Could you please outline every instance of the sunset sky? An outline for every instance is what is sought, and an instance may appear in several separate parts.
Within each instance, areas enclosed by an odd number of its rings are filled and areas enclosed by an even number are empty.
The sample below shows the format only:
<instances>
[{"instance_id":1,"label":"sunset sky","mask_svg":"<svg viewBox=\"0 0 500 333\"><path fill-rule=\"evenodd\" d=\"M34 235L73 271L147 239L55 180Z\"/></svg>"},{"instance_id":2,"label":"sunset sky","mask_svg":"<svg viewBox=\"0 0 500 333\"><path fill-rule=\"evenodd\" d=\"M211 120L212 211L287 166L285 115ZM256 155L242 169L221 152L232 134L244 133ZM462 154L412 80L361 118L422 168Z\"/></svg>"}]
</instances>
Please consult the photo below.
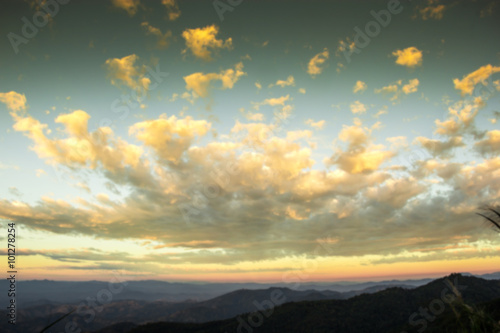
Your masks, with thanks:
<instances>
[{"instance_id":1,"label":"sunset sky","mask_svg":"<svg viewBox=\"0 0 500 333\"><path fill-rule=\"evenodd\" d=\"M19 279L106 280L116 270L132 278L177 281L245 281L268 282L358 280L440 276L455 272L487 273L500 270L500 238L476 213L479 207L500 203L500 1L430 0L421 1L171 0L49 0L41 7L39 1L3 0L0 20L0 216L3 226L0 241L6 249L7 222L16 222Z\"/></svg>"}]
</instances>

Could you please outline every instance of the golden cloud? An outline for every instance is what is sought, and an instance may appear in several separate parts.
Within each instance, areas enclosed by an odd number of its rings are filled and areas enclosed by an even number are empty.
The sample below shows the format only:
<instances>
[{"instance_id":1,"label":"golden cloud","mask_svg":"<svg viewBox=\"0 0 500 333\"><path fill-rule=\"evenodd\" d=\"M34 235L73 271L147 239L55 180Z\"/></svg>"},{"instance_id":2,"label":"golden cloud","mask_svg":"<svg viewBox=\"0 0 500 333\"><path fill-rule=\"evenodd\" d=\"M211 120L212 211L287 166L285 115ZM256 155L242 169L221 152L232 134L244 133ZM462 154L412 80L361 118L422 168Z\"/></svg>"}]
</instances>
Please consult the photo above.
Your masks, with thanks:
<instances>
[{"instance_id":1,"label":"golden cloud","mask_svg":"<svg viewBox=\"0 0 500 333\"><path fill-rule=\"evenodd\" d=\"M286 86L295 86L295 80L293 76L291 75L289 76L288 76L286 80L279 80L274 84L278 86L279 86L283 88Z\"/></svg>"},{"instance_id":2,"label":"golden cloud","mask_svg":"<svg viewBox=\"0 0 500 333\"><path fill-rule=\"evenodd\" d=\"M379 89L374 89L374 93L381 93L385 95L392 94L392 98L388 99L396 104L399 101L402 94L406 95L417 92L419 84L419 80L415 78L416 79L410 79L407 84L403 85L402 80L399 80L394 83Z\"/></svg>"},{"instance_id":3,"label":"golden cloud","mask_svg":"<svg viewBox=\"0 0 500 333\"><path fill-rule=\"evenodd\" d=\"M135 15L137 13L138 7L140 4L140 0L112 0L112 4L117 7L127 11L127 13L131 16Z\"/></svg>"},{"instance_id":4,"label":"golden cloud","mask_svg":"<svg viewBox=\"0 0 500 333\"><path fill-rule=\"evenodd\" d=\"M362 92L364 92L367 88L367 86L365 82L361 81L358 80L354 86L353 89L353 93Z\"/></svg>"},{"instance_id":5,"label":"golden cloud","mask_svg":"<svg viewBox=\"0 0 500 333\"><path fill-rule=\"evenodd\" d=\"M174 116L167 117L164 113L159 119L145 121L137 123L130 127L129 133L134 135L147 146L153 148L157 156L163 160L175 163L179 163L183 153L188 149L196 136L200 137L205 135L209 130L212 125L203 120L193 120L190 116L183 119L178 119Z\"/></svg>"},{"instance_id":6,"label":"golden cloud","mask_svg":"<svg viewBox=\"0 0 500 333\"><path fill-rule=\"evenodd\" d=\"M118 138L114 138L112 130L107 127L103 127L92 133L88 133L87 126L90 116L80 109L69 114L58 115L56 122L63 124L68 137L64 139L50 139L45 134L49 132L48 126L29 116L14 116L15 123L13 127L16 131L22 132L34 142L33 150L42 158L46 159L50 164L59 164L70 167L80 166L95 169L100 165L105 169L114 173L124 169L127 165L134 168L139 165L142 152L140 147L129 144Z\"/></svg>"},{"instance_id":7,"label":"golden cloud","mask_svg":"<svg viewBox=\"0 0 500 333\"><path fill-rule=\"evenodd\" d=\"M462 96L467 94L472 95L473 91L475 87L478 83L483 83L481 84L485 85L489 84L486 81L489 77L495 73L500 72L500 67L494 66L489 64L479 68L475 71L466 75L460 80L457 78L453 80L454 85L457 90L461 91Z\"/></svg>"},{"instance_id":8,"label":"golden cloud","mask_svg":"<svg viewBox=\"0 0 500 333\"><path fill-rule=\"evenodd\" d=\"M142 22L141 25L142 26L146 29L148 35L152 35L157 37L157 41L156 46L157 48L162 49L167 48L169 44L168 40L172 37L172 33L171 30L166 31L168 32L162 33L160 29L157 28L152 26L147 22Z\"/></svg>"},{"instance_id":9,"label":"golden cloud","mask_svg":"<svg viewBox=\"0 0 500 333\"><path fill-rule=\"evenodd\" d=\"M420 137L415 138L415 143L419 144L426 149L435 157L441 157L443 158L447 157L451 157L451 151L455 148L466 146L463 142L462 137L458 136L450 138L446 141L443 141L435 139L429 139L424 137L418 136Z\"/></svg>"},{"instance_id":10,"label":"golden cloud","mask_svg":"<svg viewBox=\"0 0 500 333\"><path fill-rule=\"evenodd\" d=\"M437 128L436 128L435 132L440 135L457 136L462 136L468 133L472 134L476 136L481 136L481 134L476 130L474 122L475 118L479 111L484 105L484 101L481 97L477 97L472 100L462 100L454 104L448 108L448 118L442 121L438 119L435 122Z\"/></svg>"},{"instance_id":11,"label":"golden cloud","mask_svg":"<svg viewBox=\"0 0 500 333\"><path fill-rule=\"evenodd\" d=\"M9 91L11 92L4 93L0 93L0 102L4 103L7 107L10 110L15 113L26 110L26 98L24 94L20 94L14 91Z\"/></svg>"},{"instance_id":12,"label":"golden cloud","mask_svg":"<svg viewBox=\"0 0 500 333\"><path fill-rule=\"evenodd\" d=\"M406 94L417 92L419 84L420 83L418 79L414 78L416 79L412 79L408 81L410 82L402 87L402 91Z\"/></svg>"},{"instance_id":13,"label":"golden cloud","mask_svg":"<svg viewBox=\"0 0 500 333\"><path fill-rule=\"evenodd\" d=\"M329 56L329 52L327 48L326 47L323 51L317 54L309 61L307 70L308 74L312 76L313 77L322 73L324 63L328 60Z\"/></svg>"},{"instance_id":14,"label":"golden cloud","mask_svg":"<svg viewBox=\"0 0 500 333\"><path fill-rule=\"evenodd\" d=\"M168 13L168 17L170 21L174 21L180 17L181 13L181 12L176 1L177 0L162 0L162 4L167 8Z\"/></svg>"},{"instance_id":15,"label":"golden cloud","mask_svg":"<svg viewBox=\"0 0 500 333\"><path fill-rule=\"evenodd\" d=\"M232 89L235 83L238 81L240 77L247 74L243 71L243 63L241 62L236 64L234 69L230 69L224 70L219 73L211 73L205 74L200 72L189 75L184 77L184 81L186 82L186 89L194 91L199 97L207 97L209 93L209 89L212 81L217 80L221 81L221 89Z\"/></svg>"},{"instance_id":16,"label":"golden cloud","mask_svg":"<svg viewBox=\"0 0 500 333\"><path fill-rule=\"evenodd\" d=\"M376 171L382 163L392 158L395 154L394 152L382 150L385 146L373 144L371 136L371 129L362 126L361 121L356 118L353 126L348 126L344 125L338 137L342 141L348 143L348 147L344 150L338 147L335 154L325 162L329 165L338 165L344 171L350 174L369 173Z\"/></svg>"},{"instance_id":17,"label":"golden cloud","mask_svg":"<svg viewBox=\"0 0 500 333\"><path fill-rule=\"evenodd\" d=\"M408 48L401 50L397 50L392 53L392 55L397 57L396 62L396 64L412 68L418 66L422 65L422 51L419 50L415 47L408 47Z\"/></svg>"},{"instance_id":18,"label":"golden cloud","mask_svg":"<svg viewBox=\"0 0 500 333\"><path fill-rule=\"evenodd\" d=\"M406 204L408 200L425 191L426 187L418 183L417 179L411 178L405 179L388 179L385 183L378 187L372 187L366 190L366 196L371 199L381 203L385 203L395 208L401 208Z\"/></svg>"},{"instance_id":19,"label":"golden cloud","mask_svg":"<svg viewBox=\"0 0 500 333\"><path fill-rule=\"evenodd\" d=\"M350 108L352 113L355 114L362 114L366 112L367 111L367 107L362 103L359 101L355 101L355 102L350 104Z\"/></svg>"},{"instance_id":20,"label":"golden cloud","mask_svg":"<svg viewBox=\"0 0 500 333\"><path fill-rule=\"evenodd\" d=\"M182 33L182 37L185 39L187 48L191 51L194 56L200 59L207 61L213 60L212 55L212 50L225 49L232 50L232 40L233 39L229 38L225 41L217 39L216 36L219 32L219 28L215 25L211 25L203 28L187 29ZM182 51L186 53L186 50Z\"/></svg>"},{"instance_id":21,"label":"golden cloud","mask_svg":"<svg viewBox=\"0 0 500 333\"><path fill-rule=\"evenodd\" d=\"M483 140L479 141L475 143L475 149L483 155L496 154L500 153L500 131L498 130L491 130L486 133L486 138Z\"/></svg>"},{"instance_id":22,"label":"golden cloud","mask_svg":"<svg viewBox=\"0 0 500 333\"><path fill-rule=\"evenodd\" d=\"M118 87L125 86L133 90L139 94L143 94L148 91L151 80L145 76L145 67L143 66L139 67L134 64L139 58L136 54L131 55L120 58L111 58L106 60L105 65L112 84Z\"/></svg>"},{"instance_id":23,"label":"golden cloud","mask_svg":"<svg viewBox=\"0 0 500 333\"><path fill-rule=\"evenodd\" d=\"M418 9L421 17L424 20L432 19L439 20L443 18L443 14L446 8L446 6L442 4L438 4L439 1L435 0L428 0L427 3L428 3L426 7L420 8Z\"/></svg>"},{"instance_id":24,"label":"golden cloud","mask_svg":"<svg viewBox=\"0 0 500 333\"><path fill-rule=\"evenodd\" d=\"M323 129L324 126L326 122L324 121L326 120L321 120L316 122L315 123L313 119L307 119L305 123L318 130Z\"/></svg>"},{"instance_id":25,"label":"golden cloud","mask_svg":"<svg viewBox=\"0 0 500 333\"><path fill-rule=\"evenodd\" d=\"M266 105L273 106L279 106L277 105L285 106L285 101L286 103L289 99L290 101L290 95L285 95L287 96L283 96L276 98L269 98L264 100L260 102L252 102L253 105L256 110L259 110L261 105L262 106Z\"/></svg>"}]
</instances>

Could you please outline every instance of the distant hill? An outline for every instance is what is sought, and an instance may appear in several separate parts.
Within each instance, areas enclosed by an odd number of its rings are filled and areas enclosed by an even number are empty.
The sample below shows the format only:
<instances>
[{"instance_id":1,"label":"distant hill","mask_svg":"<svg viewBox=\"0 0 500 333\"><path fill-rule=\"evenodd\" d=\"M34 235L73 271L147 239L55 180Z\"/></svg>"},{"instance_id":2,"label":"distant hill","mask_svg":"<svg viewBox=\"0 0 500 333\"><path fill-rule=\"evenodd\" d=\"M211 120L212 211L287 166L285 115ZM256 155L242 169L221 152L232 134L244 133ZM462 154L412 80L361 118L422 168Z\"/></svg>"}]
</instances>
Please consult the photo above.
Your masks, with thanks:
<instances>
[{"instance_id":1,"label":"distant hill","mask_svg":"<svg viewBox=\"0 0 500 333\"><path fill-rule=\"evenodd\" d=\"M497 307L500 302L500 280L488 280L455 274L448 277L435 280L426 285L414 289L392 288L372 294L365 294L345 300L306 301L287 303L277 307L270 313L248 313L226 320L200 324L156 323L139 326L129 331L116 331L111 333L198 332L196 333L229 332L331 332L340 333L344 332L399 333L404 330L408 332L414 332L425 326L426 332L457 332L442 325L451 323L453 317L450 308L442 299L451 296L450 287L446 279L457 285L466 303L481 306L488 310L495 320L500 320L500 314Z\"/></svg>"},{"instance_id":2,"label":"distant hill","mask_svg":"<svg viewBox=\"0 0 500 333\"><path fill-rule=\"evenodd\" d=\"M256 309L254 303L265 301L272 292L279 292L284 301L322 300L349 297L338 292L309 290L305 291L296 291L286 288L270 288L263 290L238 290L206 301L198 302L190 301L180 302L121 300L108 303L99 311L99 307L83 307L76 313L69 316L67 320L54 327L54 333L58 330L64 331L64 323L68 321L75 321L79 328L91 331L97 330L110 326L105 332L118 329L123 330L131 325L118 325L122 322L135 323L143 323L161 321L201 322L230 318L236 315ZM50 323L77 307L79 303L71 305L47 304L39 305L25 309L18 310L18 322L14 331L6 322L0 322L0 332L37 332ZM85 322L92 316L88 313L95 313L93 318L89 323ZM0 315L5 315L5 311L0 311Z\"/></svg>"},{"instance_id":3,"label":"distant hill","mask_svg":"<svg viewBox=\"0 0 500 333\"><path fill-rule=\"evenodd\" d=\"M243 313L257 310L255 303L262 304L274 293L280 294L278 305L284 302L295 302L309 300L346 299L362 293L372 293L390 287L389 285L380 285L361 290L350 291L343 293L326 290L311 290L299 291L288 288L281 288L275 287L257 290L243 289L235 291L202 302L190 301L178 302L123 300L113 301L107 304L99 311L94 309L95 317L89 324L85 322L89 315L86 307L80 309L81 315L77 313L70 316L67 320L73 320L78 323L78 327L90 331L95 331L108 326L111 332L118 329L122 331L130 325L116 325L122 322L139 324L162 321L195 322L199 323L230 318ZM80 302L68 305L55 302L34 302L32 307L18 310L18 321L15 332L36 332L78 306ZM9 333L9 325L0 322L0 331Z\"/></svg>"},{"instance_id":4,"label":"distant hill","mask_svg":"<svg viewBox=\"0 0 500 333\"><path fill-rule=\"evenodd\" d=\"M370 324L384 332L392 327L399 327L410 333L414 327L409 324L409 317L422 306L426 307L435 299L439 300L442 292L447 290L443 279L438 279L417 288L407 284L398 284L396 280L391 284L372 285L362 290L352 290L345 292L326 290L294 290L282 287L272 287L264 289L243 289L232 291L210 299L201 301L191 300L181 302L137 300L114 300L100 308L80 307L78 312L74 313L55 326L51 332L62 332L67 322L74 321L83 332L116 333L130 332L134 327L141 332L143 324L152 323L160 327L173 325L182 331L190 332L190 328L208 332L231 331L244 326L243 321L248 324L249 313L257 312L264 313L273 312L273 316L266 317L260 331L267 325L283 326L295 332L305 323L309 323L306 328L314 327L317 320L319 332L323 327L336 327L339 332L349 331L350 327L361 329L351 332L363 332L358 321ZM69 304L56 302L49 300L32 301L31 307L18 309L18 322L14 330L5 322L0 322L0 332L11 333L38 332L44 327L77 307L82 301ZM500 297L499 280L486 280L471 276L453 275L451 279L457 279L459 284L468 286L463 295L470 304L491 302ZM454 317L447 317L450 306L446 306L446 311L435 320L428 322L429 328L442 320L453 321ZM134 286L134 292L150 295L153 291L147 283ZM150 281L153 287L172 292L171 285L156 281ZM284 317L291 316L290 327L280 321L280 312ZM87 298L96 299L97 292L93 291L88 293ZM190 292L205 292L204 286L200 285L198 290ZM414 321L418 323L422 315L417 313ZM249 320L258 320L260 315L256 314ZM5 311L0 310L0 315L5 317ZM219 291L227 286L218 285ZM177 295L188 291L182 289ZM275 311L268 309L276 305ZM101 285L94 280L91 284Z\"/></svg>"},{"instance_id":5,"label":"distant hill","mask_svg":"<svg viewBox=\"0 0 500 333\"><path fill-rule=\"evenodd\" d=\"M234 291L242 289L256 290L274 287L290 288L298 291L315 290L319 291L326 290L341 292L352 292L351 296L357 295L356 291L365 291L373 287L382 289L392 286L404 286L410 288L425 285L434 279L424 278L426 279L374 281L364 282L309 282L298 285L282 283L267 284L253 283L193 283L171 282L152 280L127 281L122 291L113 295L113 300L161 301L178 302L189 300L198 301L204 301ZM103 281L80 281L22 280L17 282L19 291L17 298L18 308L25 308L46 304L67 304L78 303L83 299L97 294L100 290L109 288L109 282ZM500 272L476 276L487 279L500 279ZM0 283L0 290L8 290L8 281L4 278ZM0 294L0 303L3 304L9 301L6 294Z\"/></svg>"}]
</instances>

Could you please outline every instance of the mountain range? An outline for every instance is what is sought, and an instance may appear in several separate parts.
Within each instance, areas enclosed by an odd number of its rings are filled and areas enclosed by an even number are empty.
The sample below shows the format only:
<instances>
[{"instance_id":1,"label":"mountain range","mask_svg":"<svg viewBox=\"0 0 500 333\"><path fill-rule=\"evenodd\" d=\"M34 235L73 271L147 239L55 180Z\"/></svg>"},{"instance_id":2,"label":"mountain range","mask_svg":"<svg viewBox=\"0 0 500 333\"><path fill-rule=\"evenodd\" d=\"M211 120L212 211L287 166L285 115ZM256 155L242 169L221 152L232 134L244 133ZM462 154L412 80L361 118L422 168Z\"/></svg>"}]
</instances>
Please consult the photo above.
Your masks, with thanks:
<instances>
[{"instance_id":1,"label":"mountain range","mask_svg":"<svg viewBox=\"0 0 500 333\"><path fill-rule=\"evenodd\" d=\"M334 332L365 332L367 325L372 325L370 332L395 332L399 329L409 332L414 326L421 327L424 323L430 327L448 318L451 310L447 303L442 301L443 295L452 295L450 280L462 293L465 301L471 304L481 304L485 306L500 299L500 280L488 280L472 276L455 274L445 278L434 280L419 286L423 281L412 280L383 282L379 284L365 283L350 286L355 288L345 292L323 289L325 285L312 284L300 286L308 290L296 290L279 286L256 289L245 288L231 291L207 300L186 299L182 301L164 300L165 295L193 295L198 296L208 294L207 285L199 285L190 291L182 288L175 294L173 288L165 290L160 287L176 285L163 282L151 281L142 285L129 285L122 291L122 297L133 296L145 299L113 299L102 306L97 302L99 291L91 293L94 297L81 298L85 302L61 303L53 299L63 300L64 288L55 293L52 299L31 300L31 306L19 309L16 328L0 322L0 331L8 333L38 332L50 323L73 310L79 309L54 326L49 332L64 332L66 325L76 324L74 331L108 333L147 332L217 332L254 331L258 325L258 332L274 332L276 327L283 327L281 331L308 332L316 331L327 332L335 328ZM428 320L419 312L421 307L439 307L442 302L444 311L439 320ZM67 288L67 283L37 281L31 284L26 281L24 286L31 287L37 283L53 286L44 291L54 291L57 284ZM104 286L96 281L82 284L86 288ZM218 284L213 293L235 286ZM151 300L153 288L158 288L157 300ZM347 288L348 284L330 284L325 286ZM249 283L250 287L263 286ZM83 290L73 290L80 294ZM413 313L418 313L410 320Z\"/></svg>"}]
</instances>

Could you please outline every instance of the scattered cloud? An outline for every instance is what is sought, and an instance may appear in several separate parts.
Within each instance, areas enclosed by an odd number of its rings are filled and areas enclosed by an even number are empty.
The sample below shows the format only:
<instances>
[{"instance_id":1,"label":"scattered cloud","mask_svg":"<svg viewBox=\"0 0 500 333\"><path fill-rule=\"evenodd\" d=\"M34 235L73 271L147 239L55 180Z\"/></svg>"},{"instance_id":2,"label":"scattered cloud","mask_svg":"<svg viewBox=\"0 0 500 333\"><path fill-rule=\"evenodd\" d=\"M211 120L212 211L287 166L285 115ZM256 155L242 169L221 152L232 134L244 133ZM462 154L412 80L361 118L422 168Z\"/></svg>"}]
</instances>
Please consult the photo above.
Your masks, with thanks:
<instances>
[{"instance_id":1,"label":"scattered cloud","mask_svg":"<svg viewBox=\"0 0 500 333\"><path fill-rule=\"evenodd\" d=\"M358 80L354 86L353 89L353 93L362 92L364 92L367 88L367 86L365 82L361 81Z\"/></svg>"},{"instance_id":2,"label":"scattered cloud","mask_svg":"<svg viewBox=\"0 0 500 333\"><path fill-rule=\"evenodd\" d=\"M365 105L359 101L355 101L355 102L350 104L350 108L352 113L355 114L361 114L366 112L367 110L367 109L366 105Z\"/></svg>"},{"instance_id":3,"label":"scattered cloud","mask_svg":"<svg viewBox=\"0 0 500 333\"><path fill-rule=\"evenodd\" d=\"M463 142L462 137L458 136L450 138L446 141L443 141L435 139L429 139L424 137L418 136L420 137L415 138L415 143L419 144L435 157L448 158L452 157L451 153L453 149L460 147L464 147L465 145Z\"/></svg>"},{"instance_id":4,"label":"scattered cloud","mask_svg":"<svg viewBox=\"0 0 500 333\"><path fill-rule=\"evenodd\" d=\"M88 121L91 117L85 111L77 110L67 114L61 114L55 119L56 123L63 124L67 138L51 138L47 136L51 132L46 125L29 115L23 115L11 114L15 122L13 127L16 131L21 132L33 141L34 145L32 148L40 158L53 165L58 164L72 168L80 166L94 169L100 166L111 173L116 174L123 174L128 167L140 169L142 150L139 146L129 144L119 138L115 137L113 131L108 127L102 127L94 133L88 133Z\"/></svg>"},{"instance_id":5,"label":"scattered cloud","mask_svg":"<svg viewBox=\"0 0 500 333\"><path fill-rule=\"evenodd\" d=\"M264 119L264 115L261 113L255 113L251 111L245 111L245 109L241 107L240 111L244 116L247 120L254 121L258 121L262 122Z\"/></svg>"},{"instance_id":6,"label":"scattered cloud","mask_svg":"<svg viewBox=\"0 0 500 333\"><path fill-rule=\"evenodd\" d=\"M140 122L130 127L129 133L135 135L136 138L142 142L148 147L152 148L157 156L162 159L176 164L180 163L182 156L191 145L196 136L200 137L205 135L210 130L210 124L204 120L194 120L189 116L183 119L179 119L175 116L167 117L164 113L158 119Z\"/></svg>"},{"instance_id":7,"label":"scattered cloud","mask_svg":"<svg viewBox=\"0 0 500 333\"><path fill-rule=\"evenodd\" d=\"M157 40L156 47L160 49L162 49L167 48L169 44L169 40L172 36L172 34L171 30L166 31L168 32L162 33L160 29L157 28L152 26L147 22L142 22L141 25L142 26L146 29L146 34L156 36Z\"/></svg>"},{"instance_id":8,"label":"scattered cloud","mask_svg":"<svg viewBox=\"0 0 500 333\"><path fill-rule=\"evenodd\" d=\"M338 137L340 141L348 144L346 148L337 147L335 154L325 161L327 165L338 165L344 171L350 174L368 174L376 171L382 163L391 159L396 153L384 149L384 145L375 145L372 136L372 128L362 127L362 123L359 119L355 118L354 125L350 126L344 125Z\"/></svg>"},{"instance_id":9,"label":"scattered cloud","mask_svg":"<svg viewBox=\"0 0 500 333\"><path fill-rule=\"evenodd\" d=\"M440 135L447 136L457 136L472 135L476 138L482 138L485 133L477 130L475 124L475 119L480 109L484 107L485 103L482 97L477 97L471 100L467 99L461 100L448 107L448 117L444 120L437 119L435 122L436 126L435 132Z\"/></svg>"},{"instance_id":10,"label":"scattered cloud","mask_svg":"<svg viewBox=\"0 0 500 333\"><path fill-rule=\"evenodd\" d=\"M416 79L410 79L407 84L403 85L403 81L399 80L387 86L385 86L379 89L375 89L374 92L378 94L388 95L392 95L389 100L395 103L399 102L400 98L403 94L406 95L417 92L420 81Z\"/></svg>"},{"instance_id":11,"label":"scattered cloud","mask_svg":"<svg viewBox=\"0 0 500 333\"><path fill-rule=\"evenodd\" d=\"M126 11L131 16L135 15L137 12L138 8L140 4L140 0L112 0L113 5Z\"/></svg>"},{"instance_id":12,"label":"scattered cloud","mask_svg":"<svg viewBox=\"0 0 500 333\"><path fill-rule=\"evenodd\" d=\"M344 125L338 136L332 155L324 162L334 170L313 170L312 151L300 143L313 137L309 130L286 131L277 137L274 124L236 122L226 139L213 140L203 145L200 140L213 130L209 121L163 115L156 119L137 122L131 126L129 134L142 145L134 146L117 136L108 128L100 128L91 134L87 130L89 115L82 110L57 116L56 122L64 126L65 139L48 135L49 127L31 116L12 113L15 129L26 134L34 143L33 149L49 162L72 167L75 171L86 169L102 174L113 187L127 186L130 190L118 201L102 193L92 195L84 182L75 184L92 196L92 201L81 199L76 203L44 197L34 204L17 201L0 200L0 217L15 221L21 221L32 229L62 234L96 235L97 230L101 238L151 240L150 249L183 248L175 255L177 262L193 264L215 264L244 263L265 257L284 258L312 253L319 235L328 235L333 222L336 226L334 240L329 244L338 256L388 255L400 252L403 243L406 251L431 249L447 246L456 229L445 227L453 225L469 235L467 239L472 243L485 236L473 234L470 222L471 207L481 200L500 190L500 158L496 157L471 165L442 162L435 160L416 161L413 175L394 175L383 166L397 154L393 149L404 147L405 138L391 138L392 147L388 149L375 141L374 132L381 125L365 126L356 118L351 126ZM441 196L421 196L429 191L428 178L435 174L450 188ZM54 260L95 258L105 261L103 253L53 252ZM401 226L388 235L385 228L373 228L373 217L384 216L389 208L392 212L391 217L383 222ZM175 265L173 255L159 254L148 259L156 263ZM223 189L212 196L197 196L216 184ZM495 147L498 133L492 132L482 142L491 141ZM323 122L310 119L305 122L312 127L323 127ZM444 232L437 235L432 227L436 222L443 226ZM367 246L359 246L360 242L369 238L380 239ZM128 261L127 254L112 253L114 259ZM219 231L230 227L234 236L229 238ZM284 107L286 102L268 100L269 104ZM253 246L254 238L259 236L259 247ZM73 151L83 146L81 157ZM259 113L255 120L263 120Z\"/></svg>"},{"instance_id":13,"label":"scattered cloud","mask_svg":"<svg viewBox=\"0 0 500 333\"><path fill-rule=\"evenodd\" d=\"M401 208L412 198L425 191L427 187L419 183L417 179L411 177L404 179L389 179L379 186L369 188L366 193L367 198L369 198L379 203L387 204L395 208Z\"/></svg>"},{"instance_id":14,"label":"scattered cloud","mask_svg":"<svg viewBox=\"0 0 500 333\"><path fill-rule=\"evenodd\" d=\"M486 86L489 83L485 82L494 74L500 72L500 67L494 66L489 64L484 66L483 66L473 72L466 75L461 79L455 78L453 81L455 88L460 91L462 95L472 95L473 92L477 84L481 83Z\"/></svg>"},{"instance_id":15,"label":"scattered cloud","mask_svg":"<svg viewBox=\"0 0 500 333\"><path fill-rule=\"evenodd\" d=\"M10 169L19 170L19 167L15 165L2 164L4 163L0 162L0 163L0 170L5 170Z\"/></svg>"},{"instance_id":16,"label":"scattered cloud","mask_svg":"<svg viewBox=\"0 0 500 333\"><path fill-rule=\"evenodd\" d=\"M225 40L215 38L219 32L219 27L215 25L211 25L203 28L187 29L182 33L182 37L185 39L187 48L191 51L194 56L205 61L209 61L213 60L212 56L212 52L222 49L232 50L232 37ZM186 53L187 49L182 52Z\"/></svg>"},{"instance_id":17,"label":"scattered cloud","mask_svg":"<svg viewBox=\"0 0 500 333\"><path fill-rule=\"evenodd\" d=\"M181 13L181 11L180 11L176 0L162 0L162 4L167 8L168 13L168 17L170 21L174 21L180 17Z\"/></svg>"},{"instance_id":18,"label":"scattered cloud","mask_svg":"<svg viewBox=\"0 0 500 333\"><path fill-rule=\"evenodd\" d=\"M119 87L125 86L133 90L137 93L142 95L148 91L151 81L145 74L146 70L146 66L139 66L135 64L139 57L134 54L120 58L111 58L106 60L105 65L112 85Z\"/></svg>"},{"instance_id":19,"label":"scattered cloud","mask_svg":"<svg viewBox=\"0 0 500 333\"><path fill-rule=\"evenodd\" d=\"M230 68L222 71L219 73L209 73L205 74L200 72L189 75L184 77L184 81L186 82L186 88L189 92L190 89L200 97L207 97L211 86L211 82L216 80L221 81L221 90L232 89L234 85L240 78L246 74L243 70L243 63L241 62L236 64L234 69Z\"/></svg>"},{"instance_id":20,"label":"scattered cloud","mask_svg":"<svg viewBox=\"0 0 500 333\"><path fill-rule=\"evenodd\" d=\"M326 122L324 121L326 120L321 120L316 122L315 123L313 119L309 119L305 121L305 124L307 124L312 127L319 130L323 129L324 126Z\"/></svg>"},{"instance_id":21,"label":"scattered cloud","mask_svg":"<svg viewBox=\"0 0 500 333\"><path fill-rule=\"evenodd\" d=\"M403 93L407 95L408 94L413 93L418 91L419 81L417 78L409 80L409 83L405 85L403 85L402 89Z\"/></svg>"},{"instance_id":22,"label":"scattered cloud","mask_svg":"<svg viewBox=\"0 0 500 333\"><path fill-rule=\"evenodd\" d=\"M9 91L11 92L4 93L0 93L0 102L4 103L7 107L7 108L13 112L17 112L26 110L26 98L24 94L20 94L14 91Z\"/></svg>"},{"instance_id":23,"label":"scattered cloud","mask_svg":"<svg viewBox=\"0 0 500 333\"><path fill-rule=\"evenodd\" d=\"M329 52L327 48L326 47L323 51L317 54L309 61L307 70L308 74L312 76L313 77L322 73L324 68L323 67L323 66L328 59L329 57Z\"/></svg>"},{"instance_id":24,"label":"scattered cloud","mask_svg":"<svg viewBox=\"0 0 500 333\"><path fill-rule=\"evenodd\" d=\"M295 86L295 80L293 76L291 75L289 75L286 80L279 80L274 84L270 84L269 87L273 87L274 85L279 86L283 88L286 86Z\"/></svg>"},{"instance_id":25,"label":"scattered cloud","mask_svg":"<svg viewBox=\"0 0 500 333\"><path fill-rule=\"evenodd\" d=\"M485 156L490 156L488 155L497 156L500 152L500 130L491 130L486 133L486 137L484 140L476 142L474 145L475 149L481 154Z\"/></svg>"},{"instance_id":26,"label":"scattered cloud","mask_svg":"<svg viewBox=\"0 0 500 333\"><path fill-rule=\"evenodd\" d=\"M284 106L286 102L290 100L290 95L288 94L289 95L279 97L277 98L269 98L264 100L260 102L252 102L253 105L256 110L259 110L260 106L268 105L271 106L277 106L279 105Z\"/></svg>"},{"instance_id":27,"label":"scattered cloud","mask_svg":"<svg viewBox=\"0 0 500 333\"><path fill-rule=\"evenodd\" d=\"M421 66L422 62L422 51L419 50L415 47L408 47L408 48L401 50L397 50L392 53L392 55L397 57L396 62L396 64L407 67L412 68L419 66Z\"/></svg>"},{"instance_id":28,"label":"scattered cloud","mask_svg":"<svg viewBox=\"0 0 500 333\"><path fill-rule=\"evenodd\" d=\"M425 7L417 6L417 9L419 14L423 21L424 20L432 19L436 20L440 20L443 18L443 14L446 9L446 6L442 4L439 4L439 0L427 0L427 5L426 3Z\"/></svg>"}]
</instances>

